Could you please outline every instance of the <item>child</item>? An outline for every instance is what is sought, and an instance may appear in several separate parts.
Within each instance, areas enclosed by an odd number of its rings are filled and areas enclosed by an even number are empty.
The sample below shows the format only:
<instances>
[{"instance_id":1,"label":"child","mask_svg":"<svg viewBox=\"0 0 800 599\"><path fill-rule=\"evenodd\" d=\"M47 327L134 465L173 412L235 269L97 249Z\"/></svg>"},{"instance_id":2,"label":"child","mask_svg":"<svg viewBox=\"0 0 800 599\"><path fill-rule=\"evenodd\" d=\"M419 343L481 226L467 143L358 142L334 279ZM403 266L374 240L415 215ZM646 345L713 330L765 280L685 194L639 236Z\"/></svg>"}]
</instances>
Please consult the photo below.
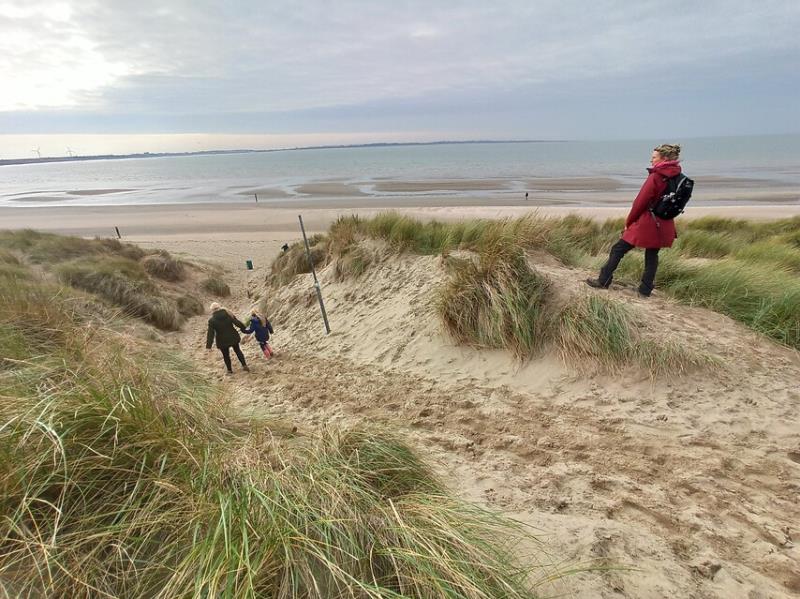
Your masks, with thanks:
<instances>
[{"instance_id":1,"label":"child","mask_svg":"<svg viewBox=\"0 0 800 599\"><path fill-rule=\"evenodd\" d=\"M268 342L270 335L274 333L271 323L264 316L260 316L254 308L251 312L251 318L247 328L242 331L245 334L249 334L254 333L255 337L259 344L264 354L265 358L270 359L274 353Z\"/></svg>"}]
</instances>

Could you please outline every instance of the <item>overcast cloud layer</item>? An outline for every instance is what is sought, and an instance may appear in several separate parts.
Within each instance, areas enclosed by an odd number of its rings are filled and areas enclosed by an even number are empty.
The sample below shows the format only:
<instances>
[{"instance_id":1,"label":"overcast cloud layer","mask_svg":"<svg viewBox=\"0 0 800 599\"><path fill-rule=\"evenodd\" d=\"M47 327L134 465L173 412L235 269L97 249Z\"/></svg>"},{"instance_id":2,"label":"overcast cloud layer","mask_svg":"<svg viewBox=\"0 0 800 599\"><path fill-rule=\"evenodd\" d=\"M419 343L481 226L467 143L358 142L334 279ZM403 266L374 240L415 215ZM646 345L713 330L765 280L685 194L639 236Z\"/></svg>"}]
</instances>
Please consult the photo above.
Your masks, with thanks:
<instances>
[{"instance_id":1,"label":"overcast cloud layer","mask_svg":"<svg viewBox=\"0 0 800 599\"><path fill-rule=\"evenodd\" d=\"M0 0L0 133L17 137L36 134L258 134L303 139L315 135L344 142L392 136L396 139L541 138L605 138L799 132L800 3L796 0L748 2L509 1L490 3L483 1L300 1L296 2L171 0L37 2Z\"/></svg>"}]
</instances>

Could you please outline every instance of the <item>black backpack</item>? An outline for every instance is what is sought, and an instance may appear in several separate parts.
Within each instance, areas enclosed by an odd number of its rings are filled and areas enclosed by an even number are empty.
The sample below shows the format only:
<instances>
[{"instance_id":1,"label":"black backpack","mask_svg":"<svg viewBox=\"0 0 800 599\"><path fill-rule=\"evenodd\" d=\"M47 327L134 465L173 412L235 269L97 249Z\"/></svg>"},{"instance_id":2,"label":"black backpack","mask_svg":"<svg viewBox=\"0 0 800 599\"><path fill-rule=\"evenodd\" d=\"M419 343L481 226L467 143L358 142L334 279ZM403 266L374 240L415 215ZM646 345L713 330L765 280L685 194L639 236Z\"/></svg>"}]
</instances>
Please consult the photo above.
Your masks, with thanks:
<instances>
[{"instance_id":1,"label":"black backpack","mask_svg":"<svg viewBox=\"0 0 800 599\"><path fill-rule=\"evenodd\" d=\"M686 205L691 198L694 184L693 180L682 174L680 174L666 179L667 186L663 195L650 210L655 216L664 220L672 220L683 212Z\"/></svg>"}]
</instances>

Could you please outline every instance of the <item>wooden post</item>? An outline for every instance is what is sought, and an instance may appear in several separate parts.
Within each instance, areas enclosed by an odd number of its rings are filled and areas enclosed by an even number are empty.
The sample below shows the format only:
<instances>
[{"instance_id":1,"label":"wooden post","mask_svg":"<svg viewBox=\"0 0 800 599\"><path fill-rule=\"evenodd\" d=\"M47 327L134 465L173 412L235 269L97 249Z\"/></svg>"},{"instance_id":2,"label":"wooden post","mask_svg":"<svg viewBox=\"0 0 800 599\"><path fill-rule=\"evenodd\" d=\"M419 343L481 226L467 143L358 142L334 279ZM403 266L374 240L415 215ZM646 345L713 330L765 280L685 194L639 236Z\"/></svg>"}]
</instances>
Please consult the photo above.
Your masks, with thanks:
<instances>
[{"instance_id":1,"label":"wooden post","mask_svg":"<svg viewBox=\"0 0 800 599\"><path fill-rule=\"evenodd\" d=\"M326 335L330 333L330 328L322 296L320 285L316 275L309 245L303 223L302 216L298 215L305 246L307 257L313 278L314 282L314 285L326 331Z\"/></svg>"},{"instance_id":2,"label":"wooden post","mask_svg":"<svg viewBox=\"0 0 800 599\"><path fill-rule=\"evenodd\" d=\"M117 235L118 239L121 239L121 235L118 227L116 226L114 227Z\"/></svg>"}]
</instances>

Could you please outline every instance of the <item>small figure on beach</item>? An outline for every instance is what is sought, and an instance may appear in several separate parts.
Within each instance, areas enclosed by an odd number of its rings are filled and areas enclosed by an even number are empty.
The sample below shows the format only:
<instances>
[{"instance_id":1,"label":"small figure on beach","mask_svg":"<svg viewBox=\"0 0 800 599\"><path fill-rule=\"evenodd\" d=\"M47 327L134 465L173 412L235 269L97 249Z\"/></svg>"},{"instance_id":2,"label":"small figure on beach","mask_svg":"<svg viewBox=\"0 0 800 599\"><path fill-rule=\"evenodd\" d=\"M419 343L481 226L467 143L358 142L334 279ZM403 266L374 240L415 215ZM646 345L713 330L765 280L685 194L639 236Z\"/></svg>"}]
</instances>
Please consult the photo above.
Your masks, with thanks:
<instances>
[{"instance_id":1,"label":"small figure on beach","mask_svg":"<svg viewBox=\"0 0 800 599\"><path fill-rule=\"evenodd\" d=\"M284 243L281 247L283 253L287 252L289 250L289 246L288 243Z\"/></svg>"},{"instance_id":2,"label":"small figure on beach","mask_svg":"<svg viewBox=\"0 0 800 599\"><path fill-rule=\"evenodd\" d=\"M529 196L529 192L526 191L525 194L525 200L527 201Z\"/></svg>"},{"instance_id":3,"label":"small figure on beach","mask_svg":"<svg viewBox=\"0 0 800 599\"><path fill-rule=\"evenodd\" d=\"M217 348L221 351L228 374L233 374L230 353L230 349L233 349L244 371L250 372L240 346L241 338L236 328L244 332L245 326L231 312L217 302L213 302L210 306L211 316L208 321L208 328L206 344L206 349L210 350L215 340Z\"/></svg>"},{"instance_id":4,"label":"small figure on beach","mask_svg":"<svg viewBox=\"0 0 800 599\"><path fill-rule=\"evenodd\" d=\"M274 353L269 343L270 335L274 334L273 326L265 316L259 314L255 308L251 312L251 317L249 322L247 328L242 331L245 334L254 334L255 337L266 359L273 357Z\"/></svg>"},{"instance_id":5,"label":"small figure on beach","mask_svg":"<svg viewBox=\"0 0 800 599\"><path fill-rule=\"evenodd\" d=\"M641 297L649 297L654 287L660 249L671 247L677 235L673 220L662 219L656 216L651 210L660 200L668 186L667 180L680 174L681 170L679 159L681 149L680 145L662 144L654 149L651 156L649 174L637 196L626 219L625 226L619 241L611 248L609 258L601 269L597 279L587 279L586 283L591 287L603 289L609 288L615 271L623 257L634 247L643 248L645 252L644 261L644 268L638 292Z\"/></svg>"}]
</instances>

